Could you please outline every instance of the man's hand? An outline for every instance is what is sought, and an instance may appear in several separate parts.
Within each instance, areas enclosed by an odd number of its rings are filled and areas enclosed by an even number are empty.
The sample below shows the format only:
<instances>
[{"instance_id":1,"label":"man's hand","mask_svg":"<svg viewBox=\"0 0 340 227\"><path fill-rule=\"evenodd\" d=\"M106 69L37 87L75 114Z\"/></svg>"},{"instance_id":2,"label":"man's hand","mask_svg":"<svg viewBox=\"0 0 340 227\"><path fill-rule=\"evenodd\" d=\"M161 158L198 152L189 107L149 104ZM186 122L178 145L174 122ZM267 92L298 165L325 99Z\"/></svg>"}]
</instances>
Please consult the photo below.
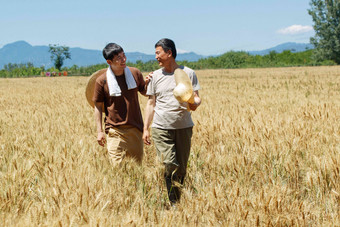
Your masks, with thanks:
<instances>
[{"instance_id":1,"label":"man's hand","mask_svg":"<svg viewBox=\"0 0 340 227\"><path fill-rule=\"evenodd\" d=\"M104 146L106 142L105 133L103 132L98 132L97 139L97 141L99 145L104 147Z\"/></svg>"},{"instance_id":2,"label":"man's hand","mask_svg":"<svg viewBox=\"0 0 340 227\"><path fill-rule=\"evenodd\" d=\"M192 104L188 103L188 106L191 111L195 111L199 105L195 103Z\"/></svg>"},{"instance_id":3,"label":"man's hand","mask_svg":"<svg viewBox=\"0 0 340 227\"><path fill-rule=\"evenodd\" d=\"M155 97L154 95L150 95L149 97L144 111L145 111L144 116L144 123L143 134L143 138L144 144L149 145L151 144L151 136L149 130L154 114L155 101Z\"/></svg>"},{"instance_id":4,"label":"man's hand","mask_svg":"<svg viewBox=\"0 0 340 227\"><path fill-rule=\"evenodd\" d=\"M194 103L192 104L188 103L188 108L193 111L195 111L200 104L201 104L201 100L199 96L198 91L194 91Z\"/></svg>"},{"instance_id":5,"label":"man's hand","mask_svg":"<svg viewBox=\"0 0 340 227\"><path fill-rule=\"evenodd\" d=\"M149 130L145 129L144 128L143 136L143 140L145 145L150 145L151 143L150 137L150 133Z\"/></svg>"},{"instance_id":6,"label":"man's hand","mask_svg":"<svg viewBox=\"0 0 340 227\"><path fill-rule=\"evenodd\" d=\"M150 82L151 81L153 72L149 73L145 78L145 80L144 91L140 93L143 94L141 95L148 96L146 94L148 85Z\"/></svg>"},{"instance_id":7,"label":"man's hand","mask_svg":"<svg viewBox=\"0 0 340 227\"><path fill-rule=\"evenodd\" d=\"M151 79L153 74L153 72L152 72L148 74L145 79L145 86L147 86Z\"/></svg>"}]
</instances>

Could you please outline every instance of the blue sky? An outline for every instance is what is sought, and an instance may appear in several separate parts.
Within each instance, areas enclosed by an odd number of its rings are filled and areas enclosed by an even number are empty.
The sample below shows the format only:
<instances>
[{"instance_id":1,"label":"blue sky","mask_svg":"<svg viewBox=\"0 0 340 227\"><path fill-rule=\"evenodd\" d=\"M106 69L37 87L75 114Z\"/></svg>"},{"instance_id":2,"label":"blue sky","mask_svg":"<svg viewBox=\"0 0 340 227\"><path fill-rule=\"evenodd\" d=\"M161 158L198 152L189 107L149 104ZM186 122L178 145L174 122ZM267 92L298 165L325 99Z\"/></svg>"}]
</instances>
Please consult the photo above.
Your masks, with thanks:
<instances>
[{"instance_id":1,"label":"blue sky","mask_svg":"<svg viewBox=\"0 0 340 227\"><path fill-rule=\"evenodd\" d=\"M308 43L310 37L314 35L312 18L307 11L310 7L309 0L188 0L173 0L169 1L151 0L99 0L95 1L83 0L0 0L0 48L7 44L20 40L24 40L34 46L39 45L57 44L72 47L101 50L108 42L115 42L121 45L126 52L138 51L149 54L154 53L154 44L161 38L169 38L173 39L179 52L192 51L204 55L210 55L221 54L231 50L260 50L269 48L285 42Z\"/></svg>"}]
</instances>

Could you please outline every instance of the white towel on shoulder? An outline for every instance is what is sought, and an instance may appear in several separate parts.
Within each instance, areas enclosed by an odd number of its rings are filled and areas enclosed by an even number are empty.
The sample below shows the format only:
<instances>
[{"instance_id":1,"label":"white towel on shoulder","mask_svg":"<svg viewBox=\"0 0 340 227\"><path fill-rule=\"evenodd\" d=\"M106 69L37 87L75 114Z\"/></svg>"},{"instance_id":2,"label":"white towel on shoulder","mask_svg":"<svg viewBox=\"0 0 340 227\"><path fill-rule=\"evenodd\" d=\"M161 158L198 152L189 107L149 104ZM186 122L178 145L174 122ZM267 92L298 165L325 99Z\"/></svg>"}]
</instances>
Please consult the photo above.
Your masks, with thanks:
<instances>
[{"instance_id":1,"label":"white towel on shoulder","mask_svg":"<svg viewBox=\"0 0 340 227\"><path fill-rule=\"evenodd\" d=\"M118 84L115 76L110 66L109 66L106 73L108 86L109 90L110 96L121 96L121 90ZM128 90L133 89L137 87L136 82L129 68L125 66L124 71L125 78L128 88Z\"/></svg>"}]
</instances>

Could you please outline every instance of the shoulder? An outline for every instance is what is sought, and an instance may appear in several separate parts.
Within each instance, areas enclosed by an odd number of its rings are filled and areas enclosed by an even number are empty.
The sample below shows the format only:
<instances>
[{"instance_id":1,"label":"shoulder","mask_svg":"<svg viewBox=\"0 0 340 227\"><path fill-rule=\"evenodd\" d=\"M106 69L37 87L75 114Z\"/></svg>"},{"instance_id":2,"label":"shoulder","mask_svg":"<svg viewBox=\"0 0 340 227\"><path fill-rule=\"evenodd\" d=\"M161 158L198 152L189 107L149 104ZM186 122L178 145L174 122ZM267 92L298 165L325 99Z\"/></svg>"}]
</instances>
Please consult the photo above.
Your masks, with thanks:
<instances>
[{"instance_id":1,"label":"shoulder","mask_svg":"<svg viewBox=\"0 0 340 227\"><path fill-rule=\"evenodd\" d=\"M186 66L181 66L178 68L180 68L190 76L196 76L195 71L192 69Z\"/></svg>"},{"instance_id":2,"label":"shoulder","mask_svg":"<svg viewBox=\"0 0 340 227\"><path fill-rule=\"evenodd\" d=\"M163 70L163 68L161 68L156 70L155 69L154 73L161 74L162 74Z\"/></svg>"},{"instance_id":3,"label":"shoulder","mask_svg":"<svg viewBox=\"0 0 340 227\"><path fill-rule=\"evenodd\" d=\"M137 75L141 74L140 70L139 69L134 67L129 67L128 65L128 68L131 72L132 74Z\"/></svg>"},{"instance_id":4,"label":"shoulder","mask_svg":"<svg viewBox=\"0 0 340 227\"><path fill-rule=\"evenodd\" d=\"M163 75L163 69L161 68L152 72L154 78L156 76L157 77Z\"/></svg>"},{"instance_id":5,"label":"shoulder","mask_svg":"<svg viewBox=\"0 0 340 227\"><path fill-rule=\"evenodd\" d=\"M162 76L163 75L162 72L163 72L162 69L160 69L150 72L152 75L151 79L150 77L150 82L153 83L154 83L159 80Z\"/></svg>"},{"instance_id":6,"label":"shoulder","mask_svg":"<svg viewBox=\"0 0 340 227\"><path fill-rule=\"evenodd\" d=\"M97 83L101 84L105 84L106 82L106 71L105 71L97 77L96 82Z\"/></svg>"}]
</instances>

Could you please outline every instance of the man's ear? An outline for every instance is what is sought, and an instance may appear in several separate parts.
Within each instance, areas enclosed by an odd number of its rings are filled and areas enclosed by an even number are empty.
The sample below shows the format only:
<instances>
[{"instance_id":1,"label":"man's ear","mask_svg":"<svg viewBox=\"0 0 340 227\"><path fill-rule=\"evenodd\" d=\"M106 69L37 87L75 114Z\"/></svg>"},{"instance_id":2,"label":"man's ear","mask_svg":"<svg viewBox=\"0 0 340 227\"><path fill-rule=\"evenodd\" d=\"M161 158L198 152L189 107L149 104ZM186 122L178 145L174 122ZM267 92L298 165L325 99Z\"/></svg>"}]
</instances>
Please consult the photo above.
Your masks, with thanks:
<instances>
[{"instance_id":1,"label":"man's ear","mask_svg":"<svg viewBox=\"0 0 340 227\"><path fill-rule=\"evenodd\" d=\"M110 60L106 60L107 64L111 65L112 63L112 61Z\"/></svg>"},{"instance_id":2,"label":"man's ear","mask_svg":"<svg viewBox=\"0 0 340 227\"><path fill-rule=\"evenodd\" d=\"M170 50L169 49L167 53L170 58L172 55L172 51Z\"/></svg>"}]
</instances>

